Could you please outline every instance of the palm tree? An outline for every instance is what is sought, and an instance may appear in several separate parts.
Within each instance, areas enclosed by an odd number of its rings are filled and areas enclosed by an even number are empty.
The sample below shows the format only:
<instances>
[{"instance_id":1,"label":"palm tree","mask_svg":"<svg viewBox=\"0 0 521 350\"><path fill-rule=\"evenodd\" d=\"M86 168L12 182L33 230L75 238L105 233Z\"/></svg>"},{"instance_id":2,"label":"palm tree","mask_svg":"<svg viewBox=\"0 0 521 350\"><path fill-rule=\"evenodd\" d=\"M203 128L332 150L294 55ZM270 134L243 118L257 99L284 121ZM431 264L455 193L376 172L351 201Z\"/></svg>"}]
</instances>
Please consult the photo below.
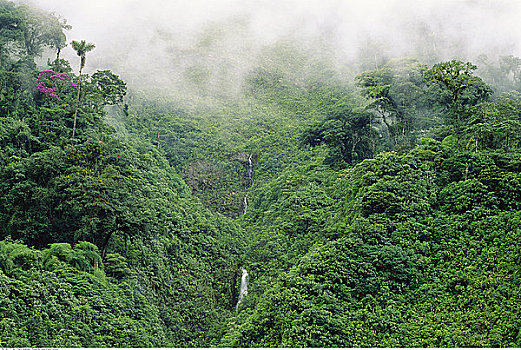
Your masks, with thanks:
<instances>
[{"instance_id":1,"label":"palm tree","mask_svg":"<svg viewBox=\"0 0 521 350\"><path fill-rule=\"evenodd\" d=\"M87 43L84 39L80 42L76 41L72 41L71 45L81 59L80 65L79 74L77 93L76 105L75 109L73 126L72 137L73 138L75 137L75 133L77 118L77 116L80 100L81 83L82 71L85 66L86 62L86 54L94 49L95 45L91 43Z\"/></svg>"}]
</instances>

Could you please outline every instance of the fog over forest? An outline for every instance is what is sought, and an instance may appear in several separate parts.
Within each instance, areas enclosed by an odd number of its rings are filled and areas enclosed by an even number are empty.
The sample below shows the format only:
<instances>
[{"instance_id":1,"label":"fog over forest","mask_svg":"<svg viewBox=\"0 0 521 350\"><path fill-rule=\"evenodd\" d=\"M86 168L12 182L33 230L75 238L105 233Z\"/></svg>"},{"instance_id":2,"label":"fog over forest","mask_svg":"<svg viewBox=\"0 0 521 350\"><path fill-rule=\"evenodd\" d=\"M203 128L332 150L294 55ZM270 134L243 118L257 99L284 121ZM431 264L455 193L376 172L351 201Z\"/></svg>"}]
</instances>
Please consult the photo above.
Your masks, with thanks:
<instances>
[{"instance_id":1,"label":"fog over forest","mask_svg":"<svg viewBox=\"0 0 521 350\"><path fill-rule=\"evenodd\" d=\"M397 57L416 57L428 64L443 60L456 58L472 60L485 53L490 59L501 55L520 55L521 26L518 19L521 12L521 3L513 0L435 0L424 1L394 0L347 1L331 0L268 0L258 1L224 0L169 1L161 0L81 0L71 1L49 0L28 0L33 4L44 9L53 11L65 18L73 28L68 34L69 40L85 39L96 44L96 50L89 55L88 65L92 70L105 66L115 70L132 86L139 82L169 88L181 88L180 81L186 79L186 71L197 65L203 66L205 74L211 74L220 90L223 80L240 84L241 78L255 64L260 51L268 45L282 41L293 42L307 54L329 59L344 65L374 56L377 64L379 59ZM72 60L77 59L71 49L66 49L63 54Z\"/></svg>"},{"instance_id":2,"label":"fog over forest","mask_svg":"<svg viewBox=\"0 0 521 350\"><path fill-rule=\"evenodd\" d=\"M521 348L521 0L0 0L0 348L395 348Z\"/></svg>"}]
</instances>

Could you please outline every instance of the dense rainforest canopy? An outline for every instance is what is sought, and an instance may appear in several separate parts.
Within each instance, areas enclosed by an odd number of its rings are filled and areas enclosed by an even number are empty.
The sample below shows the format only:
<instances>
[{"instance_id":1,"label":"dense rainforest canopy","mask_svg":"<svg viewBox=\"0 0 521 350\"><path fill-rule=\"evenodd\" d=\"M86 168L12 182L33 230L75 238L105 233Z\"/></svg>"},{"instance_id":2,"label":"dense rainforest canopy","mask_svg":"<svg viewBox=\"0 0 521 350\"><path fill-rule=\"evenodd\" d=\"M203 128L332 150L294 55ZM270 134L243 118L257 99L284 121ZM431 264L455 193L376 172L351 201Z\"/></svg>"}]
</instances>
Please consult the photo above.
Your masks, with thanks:
<instances>
[{"instance_id":1,"label":"dense rainforest canopy","mask_svg":"<svg viewBox=\"0 0 521 350\"><path fill-rule=\"evenodd\" d=\"M131 89L116 73L102 67L91 74L83 72L95 43L74 40L71 46L80 59L80 67L74 67L60 55L67 45L65 20L35 8L0 0L0 347L514 347L521 347L521 58L504 55L495 62L483 59L483 68L464 60L448 60L428 65L414 58L386 59L373 67L367 62L341 72L330 60L311 57L291 42L281 41L264 47L258 67L248 71L239 92L232 97L216 95L213 103L189 106ZM187 67L187 83L205 92L204 67ZM248 294L239 292L248 272ZM45 52L53 53L46 63L41 60ZM216 40L210 33L201 42Z\"/></svg>"}]
</instances>

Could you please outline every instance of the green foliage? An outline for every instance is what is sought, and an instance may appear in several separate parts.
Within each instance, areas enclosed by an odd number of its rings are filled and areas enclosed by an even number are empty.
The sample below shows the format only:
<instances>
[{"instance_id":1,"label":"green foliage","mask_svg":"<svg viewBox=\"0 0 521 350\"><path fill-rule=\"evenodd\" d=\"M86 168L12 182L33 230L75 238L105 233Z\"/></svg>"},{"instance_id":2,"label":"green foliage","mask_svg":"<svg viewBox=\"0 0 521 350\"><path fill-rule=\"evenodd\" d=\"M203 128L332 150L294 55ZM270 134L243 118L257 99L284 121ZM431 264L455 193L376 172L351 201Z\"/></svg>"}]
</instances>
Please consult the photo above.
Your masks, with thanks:
<instances>
[{"instance_id":1,"label":"green foliage","mask_svg":"<svg viewBox=\"0 0 521 350\"><path fill-rule=\"evenodd\" d=\"M0 264L0 347L205 347L210 346L271 347L513 347L521 345L519 282L521 215L520 134L519 60L514 57L500 57L496 86L502 87L490 102L491 90L474 72L477 66L459 61L441 62L430 69L413 59L378 61L376 69L355 74L323 54L314 57L285 40L264 48L241 86L183 104L130 90L111 70L82 75L86 55L95 45L76 41L72 45L81 60L78 76L59 55L65 44L65 21L47 13L0 0ZM202 60L185 69L186 86L210 95L217 90L210 82L217 77ZM33 58L49 46L59 51L50 71L39 75ZM218 43L221 32L211 28L197 43L203 51ZM248 269L249 291L237 306L241 267ZM492 74L495 68L490 63L483 71Z\"/></svg>"},{"instance_id":2,"label":"green foliage","mask_svg":"<svg viewBox=\"0 0 521 350\"><path fill-rule=\"evenodd\" d=\"M249 289L235 317L231 317L212 345L233 346L353 347L358 346L488 346L492 344L514 344L512 335L490 321L483 329L468 328L468 319L444 328L448 334L429 335L442 327L443 319L432 317L438 304L443 303L443 318L449 319L452 311L461 316L469 307L456 302L452 293L467 286L456 266L464 260L456 260L450 269L439 260L456 256L472 242L470 238L459 238L469 225L506 212L519 210L518 141L515 132L519 114L516 95L504 96L502 100L486 102L491 90L473 73L473 66L463 67L453 79L461 85L453 105L451 89L441 82L451 73L444 71L435 79L427 68L414 60L391 61L380 69L363 73L356 79L369 105L365 106L347 85L328 78L322 80L293 75L285 64L307 61L285 45L272 48L272 55L286 59L272 63L268 60L251 72L239 101L230 101L216 108L181 108L175 104L161 103L130 108L127 132L144 136L166 155L171 165L180 171L192 191L209 208L236 218L243 198L248 200L248 211L236 220L245 230L246 248L239 259L250 275ZM232 307L236 302L239 274L230 270L230 278L236 282L228 293ZM253 185L247 180L249 155L253 158ZM428 300L420 295L430 288L438 291ZM475 341L487 338L487 334L498 334L493 342ZM457 69L458 62L449 62L445 65ZM476 337L464 337L470 332L476 332ZM425 139L428 134L439 140ZM491 309L495 301L486 302ZM472 300L480 299L477 291Z\"/></svg>"},{"instance_id":3,"label":"green foliage","mask_svg":"<svg viewBox=\"0 0 521 350\"><path fill-rule=\"evenodd\" d=\"M326 160L327 163L338 166L347 165L351 165L371 156L373 151L371 147L374 142L374 135L371 129L371 116L366 113L353 111L351 107L344 101L340 99L331 109L325 120L306 131L303 142L311 146L317 146L321 144L326 144L331 153Z\"/></svg>"},{"instance_id":4,"label":"green foliage","mask_svg":"<svg viewBox=\"0 0 521 350\"><path fill-rule=\"evenodd\" d=\"M389 142L393 147L400 144L407 145L412 145L421 134L421 130L429 129L436 122L426 118L434 119L434 115L426 115L426 109L430 107L426 92L426 87L424 76L427 67L412 59L390 60L380 69L364 72L356 77L357 84L361 89L361 94L370 101L366 108L377 112L377 121L381 121L389 138Z\"/></svg>"},{"instance_id":5,"label":"green foliage","mask_svg":"<svg viewBox=\"0 0 521 350\"><path fill-rule=\"evenodd\" d=\"M33 59L42 52L45 47L55 48L59 50L65 46L65 38L64 29L71 29L65 21L48 12L24 5L18 5L10 1L2 0L0 3L0 66L4 69L17 63L28 62Z\"/></svg>"},{"instance_id":6,"label":"green foliage","mask_svg":"<svg viewBox=\"0 0 521 350\"><path fill-rule=\"evenodd\" d=\"M95 45L91 43L88 43L84 40L80 41L82 42L74 41L71 42L71 46L76 52L76 53L80 58L80 64L78 81L77 88L77 94L75 107L74 112L73 124L72 133L72 138L74 139L76 134L77 118L79 108L82 95L81 96L82 78L82 71L86 64L86 54L94 49Z\"/></svg>"},{"instance_id":7,"label":"green foliage","mask_svg":"<svg viewBox=\"0 0 521 350\"><path fill-rule=\"evenodd\" d=\"M520 80L521 76L520 74L521 62L520 58L511 55L507 56L500 56L494 61L490 59L485 55L481 55L476 59L479 66L478 74L493 88L493 97L494 99L505 93L516 92L520 92L521 90Z\"/></svg>"},{"instance_id":8,"label":"green foliage","mask_svg":"<svg viewBox=\"0 0 521 350\"><path fill-rule=\"evenodd\" d=\"M516 187L520 171L507 153L458 153L433 140L425 140L422 145L405 155L390 153L378 155L374 160L367 160L348 170L334 184L329 194L342 203L324 225L330 229L329 239L311 249L295 263L289 272L281 273L276 281L248 312L243 322L224 338L223 345L232 346L294 347L457 346L515 346L520 343L515 330L519 321L518 299L512 299L510 292L518 289L517 261L519 248L514 237L518 234L518 207L512 196L519 199ZM509 321L502 317L502 313L508 314Z\"/></svg>"},{"instance_id":9,"label":"green foliage","mask_svg":"<svg viewBox=\"0 0 521 350\"><path fill-rule=\"evenodd\" d=\"M0 249L3 253L8 251L12 267L6 269L4 264L0 273L0 284L3 294L1 303L2 325L0 336L0 343L7 347L24 345L51 346L65 345L73 347L78 346L123 346L132 347L138 344L150 346L164 346L165 338L158 309L151 304L152 300L134 283L116 285L107 282L102 275L92 270L93 266L90 263L90 271L84 271L84 259L90 260L91 255L85 252L94 252L94 247L81 243L72 248L69 244L57 243L41 252L20 244L2 241L0 245Z\"/></svg>"},{"instance_id":10,"label":"green foliage","mask_svg":"<svg viewBox=\"0 0 521 350\"><path fill-rule=\"evenodd\" d=\"M98 71L92 75L91 80L91 84L93 84L98 91L99 96L102 100L101 104L105 106L106 105L114 105L121 104L126 94L126 84L117 76L109 70L102 71Z\"/></svg>"},{"instance_id":11,"label":"green foliage","mask_svg":"<svg viewBox=\"0 0 521 350\"><path fill-rule=\"evenodd\" d=\"M43 83L37 91L33 82L37 75L31 62L0 61L0 105L2 116L0 122L0 219L2 227L0 246L0 294L0 346L138 347L204 346L221 338L227 317L232 314L237 259L241 246L242 231L229 220L207 211L189 194L189 188L170 166L160 151L145 142L132 145L119 139L104 121L106 105L122 104L126 93L126 84L110 71L98 71L91 76L70 74L70 65L58 57L52 64L55 70L38 76ZM14 27L23 25L22 7L2 2L4 20L12 24L12 33L1 54L8 54L6 47L14 47L14 40L23 40ZM64 44L44 32L32 38L32 50L51 44L59 50ZM84 56L93 47L79 42L78 52L84 65ZM45 24L48 31L66 28L64 22L56 20L58 27ZM77 91L72 81L80 80ZM71 128L77 134L71 141Z\"/></svg>"},{"instance_id":12,"label":"green foliage","mask_svg":"<svg viewBox=\"0 0 521 350\"><path fill-rule=\"evenodd\" d=\"M71 47L76 51L76 53L80 58L80 75L81 77L81 72L84 67L85 67L86 61L86 54L91 51L95 48L95 45L91 43L88 43L84 40L78 41L74 41L74 39L71 43Z\"/></svg>"},{"instance_id":13,"label":"green foliage","mask_svg":"<svg viewBox=\"0 0 521 350\"><path fill-rule=\"evenodd\" d=\"M447 123L457 128L465 121L469 119L469 108L481 102L485 102L490 96L492 92L491 88L480 78L472 74L478 67L468 62L464 63L456 60L435 64L431 69L426 72L426 78L437 96L437 100L436 104L446 109L447 113Z\"/></svg>"},{"instance_id":14,"label":"green foliage","mask_svg":"<svg viewBox=\"0 0 521 350\"><path fill-rule=\"evenodd\" d=\"M476 106L476 110L470 120L466 128L465 133L469 139L467 148L473 147L477 150L488 149L501 149L507 152L519 148L519 137L521 129L521 121L519 115L519 110L520 106L519 101L513 100L509 98L502 98L497 102L482 103Z\"/></svg>"}]
</instances>

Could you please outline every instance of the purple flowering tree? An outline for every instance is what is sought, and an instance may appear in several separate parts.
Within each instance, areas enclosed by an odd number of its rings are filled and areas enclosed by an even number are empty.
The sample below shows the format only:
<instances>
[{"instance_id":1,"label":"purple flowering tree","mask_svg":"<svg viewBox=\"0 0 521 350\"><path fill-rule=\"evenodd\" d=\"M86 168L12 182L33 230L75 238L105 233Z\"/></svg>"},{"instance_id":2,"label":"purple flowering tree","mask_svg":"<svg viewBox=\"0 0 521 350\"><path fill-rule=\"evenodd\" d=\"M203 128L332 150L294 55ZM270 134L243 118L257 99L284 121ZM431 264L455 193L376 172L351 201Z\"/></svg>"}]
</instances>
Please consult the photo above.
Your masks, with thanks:
<instances>
[{"instance_id":1,"label":"purple flowering tree","mask_svg":"<svg viewBox=\"0 0 521 350\"><path fill-rule=\"evenodd\" d=\"M52 99L58 101L60 100L60 95L62 94L78 88L77 84L73 83L71 77L66 73L57 73L52 70L44 70L38 74L38 78L36 82L36 88L42 95L47 96Z\"/></svg>"}]
</instances>

